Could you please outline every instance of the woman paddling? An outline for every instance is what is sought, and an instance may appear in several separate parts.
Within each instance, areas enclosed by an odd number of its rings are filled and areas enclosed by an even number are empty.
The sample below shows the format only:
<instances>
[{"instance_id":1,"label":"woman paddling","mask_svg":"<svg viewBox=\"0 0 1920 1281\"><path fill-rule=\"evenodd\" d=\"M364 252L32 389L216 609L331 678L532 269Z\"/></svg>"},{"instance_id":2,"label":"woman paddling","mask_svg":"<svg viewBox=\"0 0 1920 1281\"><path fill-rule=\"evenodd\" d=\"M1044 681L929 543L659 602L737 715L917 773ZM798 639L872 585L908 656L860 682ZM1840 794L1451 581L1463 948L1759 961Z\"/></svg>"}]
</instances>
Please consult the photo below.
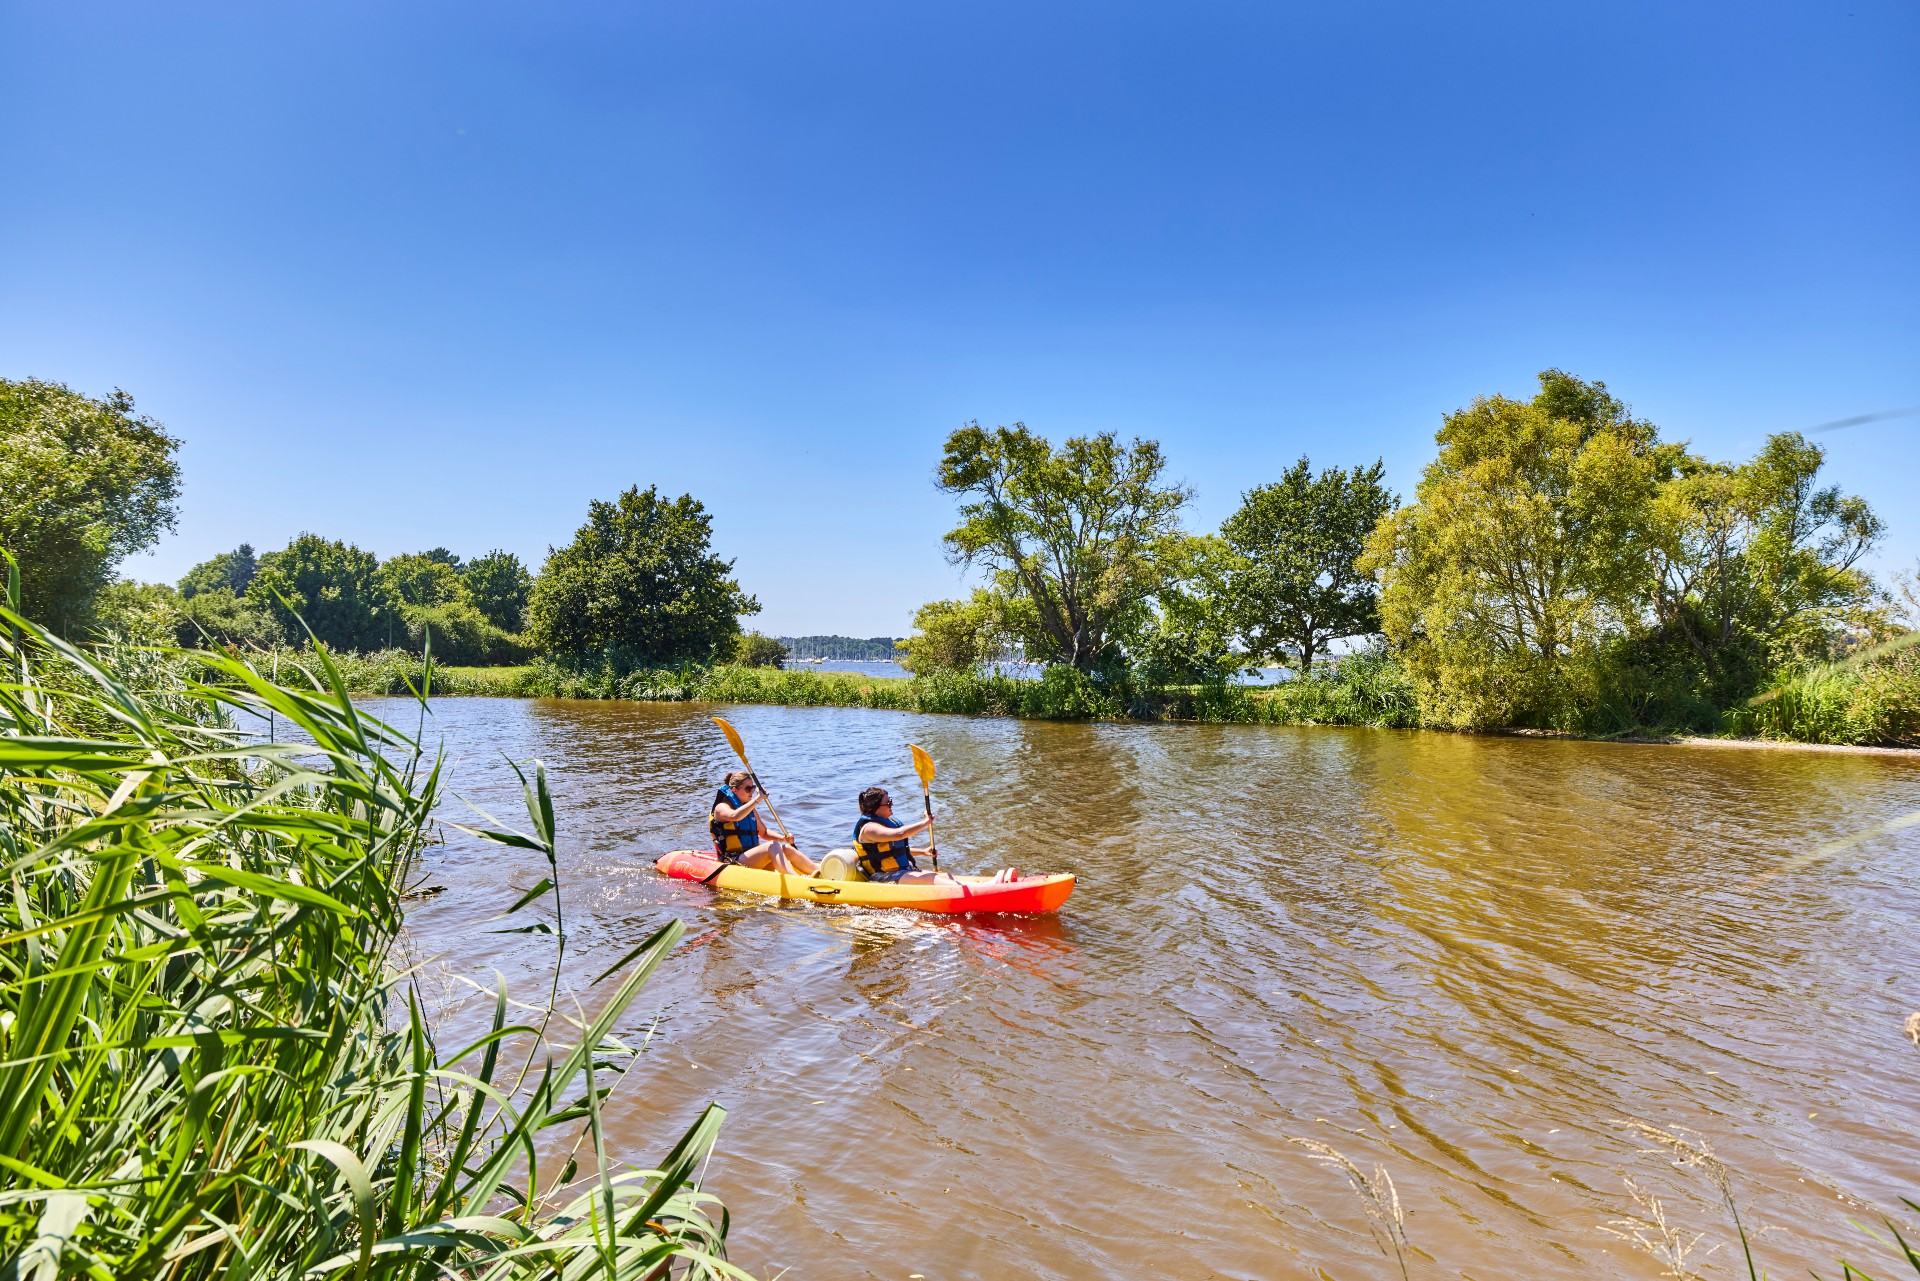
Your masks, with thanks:
<instances>
[{"instance_id":1,"label":"woman paddling","mask_svg":"<svg viewBox=\"0 0 1920 1281\"><path fill-rule=\"evenodd\" d=\"M754 810L765 798L751 774L743 771L727 773L710 810L709 829L717 858L722 862L758 869L771 869L777 865L785 872L811 876L817 869L817 864L793 847L792 837L782 833L762 834Z\"/></svg>"},{"instance_id":2,"label":"woman paddling","mask_svg":"<svg viewBox=\"0 0 1920 1281\"><path fill-rule=\"evenodd\" d=\"M886 790L876 786L864 790L857 798L861 816L855 825L854 835L859 867L871 882L910 884L958 884L949 874L920 870L914 854L931 854L931 847L912 847L908 838L932 827L932 816L904 824L892 818L892 801ZM1008 868L995 875L995 882L1018 881L1017 869Z\"/></svg>"}]
</instances>

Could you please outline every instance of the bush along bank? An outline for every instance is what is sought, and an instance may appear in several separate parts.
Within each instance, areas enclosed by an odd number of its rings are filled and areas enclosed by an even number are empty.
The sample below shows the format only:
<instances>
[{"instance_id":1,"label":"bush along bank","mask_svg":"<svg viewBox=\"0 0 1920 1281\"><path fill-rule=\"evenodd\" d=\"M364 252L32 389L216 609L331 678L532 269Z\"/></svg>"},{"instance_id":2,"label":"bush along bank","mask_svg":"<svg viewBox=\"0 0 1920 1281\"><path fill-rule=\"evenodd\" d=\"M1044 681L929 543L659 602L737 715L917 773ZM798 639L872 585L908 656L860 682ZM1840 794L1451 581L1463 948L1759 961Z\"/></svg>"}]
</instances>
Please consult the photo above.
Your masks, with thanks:
<instances>
[{"instance_id":1,"label":"bush along bank","mask_svg":"<svg viewBox=\"0 0 1920 1281\"><path fill-rule=\"evenodd\" d=\"M572 660L544 658L528 666L505 668L432 667L432 694L650 701L690 701L842 707L1060 720L1123 720L1458 729L1423 720L1414 679L1393 655L1377 648L1319 664L1308 674L1268 688L1219 683L1152 685L1127 672L1104 680L1056 665L1036 680L944 668L906 678L748 666L627 667L616 655ZM1727 712L1692 707L1679 719L1620 699L1603 701L1600 712L1527 728L1598 738L1699 735L1824 744L1920 747L1920 643L1881 648L1856 661L1783 672L1762 693ZM336 659L348 689L359 694L406 695L419 687L425 670L419 656L395 650Z\"/></svg>"},{"instance_id":2,"label":"bush along bank","mask_svg":"<svg viewBox=\"0 0 1920 1281\"><path fill-rule=\"evenodd\" d=\"M1217 682L1189 685L1153 685L1124 672L1102 680L1061 664L1048 668L1035 680L976 670L938 669L906 678L730 665L668 669L624 666L617 654L570 660L540 659L519 682L532 696L653 701L700 701L846 707L1059 720L1170 720L1233 723L1332 724L1408 727L1417 723L1411 685L1387 656L1369 652L1271 689Z\"/></svg>"}]
</instances>

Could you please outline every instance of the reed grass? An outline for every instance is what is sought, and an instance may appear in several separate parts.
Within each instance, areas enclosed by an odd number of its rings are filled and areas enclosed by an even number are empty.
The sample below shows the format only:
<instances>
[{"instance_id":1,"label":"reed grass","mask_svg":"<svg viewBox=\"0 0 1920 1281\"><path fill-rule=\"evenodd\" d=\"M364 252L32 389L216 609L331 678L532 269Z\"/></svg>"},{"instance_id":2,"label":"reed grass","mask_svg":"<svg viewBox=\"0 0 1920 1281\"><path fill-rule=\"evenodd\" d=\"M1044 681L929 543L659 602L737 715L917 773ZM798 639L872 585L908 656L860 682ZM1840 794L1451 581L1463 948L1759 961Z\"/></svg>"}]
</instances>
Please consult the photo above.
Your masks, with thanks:
<instances>
[{"instance_id":1,"label":"reed grass","mask_svg":"<svg viewBox=\"0 0 1920 1281\"><path fill-rule=\"evenodd\" d=\"M232 654L80 651L19 616L17 577L0 614L0 845L6 881L0 933L0 1274L12 1281L88 1278L485 1278L643 1278L744 1276L725 1261L726 1212L697 1185L724 1113L710 1106L655 1170L621 1169L605 1152L602 1110L637 1058L612 1032L681 932L665 925L600 977L609 985L593 1015L512 1019L505 989L496 992L490 1031L446 1053L435 1044L407 976L392 968L407 877L428 839L442 768L405 735L356 711L341 667L320 649L279 680ZM542 770L527 779L528 834L493 825L482 836L554 856L554 817ZM307 741L273 746L235 728L234 712L273 716ZM560 902L552 877L513 910Z\"/></svg>"},{"instance_id":2,"label":"reed grass","mask_svg":"<svg viewBox=\"0 0 1920 1281\"><path fill-rule=\"evenodd\" d=\"M1784 741L1865 745L1920 746L1920 642L1920 632L1907 634L1841 662L1789 669L1779 674L1760 694L1728 714L1727 726L1734 735Z\"/></svg>"}]
</instances>

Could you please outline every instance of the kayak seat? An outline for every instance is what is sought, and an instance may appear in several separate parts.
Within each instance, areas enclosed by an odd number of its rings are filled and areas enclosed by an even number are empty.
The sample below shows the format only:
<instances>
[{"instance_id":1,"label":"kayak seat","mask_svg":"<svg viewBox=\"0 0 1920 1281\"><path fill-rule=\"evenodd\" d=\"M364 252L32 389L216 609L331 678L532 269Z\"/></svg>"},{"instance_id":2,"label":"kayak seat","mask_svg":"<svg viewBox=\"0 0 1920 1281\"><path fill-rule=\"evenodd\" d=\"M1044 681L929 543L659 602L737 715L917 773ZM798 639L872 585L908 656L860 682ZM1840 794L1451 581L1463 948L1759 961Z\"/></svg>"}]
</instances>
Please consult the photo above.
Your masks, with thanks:
<instances>
[{"instance_id":1,"label":"kayak seat","mask_svg":"<svg viewBox=\"0 0 1920 1281\"><path fill-rule=\"evenodd\" d=\"M822 858L816 877L822 880L845 882L864 882L869 878L858 868L856 852L850 849L838 849L830 852Z\"/></svg>"}]
</instances>

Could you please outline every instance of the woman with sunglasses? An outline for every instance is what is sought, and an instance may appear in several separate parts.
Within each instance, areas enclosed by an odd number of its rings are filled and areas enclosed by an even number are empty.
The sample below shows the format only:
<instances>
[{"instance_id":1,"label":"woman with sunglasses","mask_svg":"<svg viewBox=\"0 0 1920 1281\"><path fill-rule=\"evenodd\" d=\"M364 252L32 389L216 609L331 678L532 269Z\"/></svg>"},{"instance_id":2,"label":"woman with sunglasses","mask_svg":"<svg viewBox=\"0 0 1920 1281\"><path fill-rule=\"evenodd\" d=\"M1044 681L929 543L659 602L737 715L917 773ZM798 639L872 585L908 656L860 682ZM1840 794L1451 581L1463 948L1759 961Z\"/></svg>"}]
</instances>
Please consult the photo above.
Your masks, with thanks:
<instances>
[{"instance_id":1,"label":"woman with sunglasses","mask_svg":"<svg viewBox=\"0 0 1920 1281\"><path fill-rule=\"evenodd\" d=\"M793 847L792 837L784 834L761 832L754 810L765 799L751 774L743 771L727 773L710 809L709 828L716 856L720 861L758 869L772 869L777 865L787 873L811 876L817 869L817 864Z\"/></svg>"},{"instance_id":2,"label":"woman with sunglasses","mask_svg":"<svg viewBox=\"0 0 1920 1281\"><path fill-rule=\"evenodd\" d=\"M912 847L908 838L931 827L933 820L930 816L906 824L894 819L891 797L884 788L875 786L864 790L857 798L861 816L854 826L854 841L858 854L857 864L871 882L921 884L956 884L956 879L944 873L921 870L914 858L914 854L931 854L930 847ZM996 874L995 881L1018 881L1017 869L1008 868Z\"/></svg>"}]
</instances>

